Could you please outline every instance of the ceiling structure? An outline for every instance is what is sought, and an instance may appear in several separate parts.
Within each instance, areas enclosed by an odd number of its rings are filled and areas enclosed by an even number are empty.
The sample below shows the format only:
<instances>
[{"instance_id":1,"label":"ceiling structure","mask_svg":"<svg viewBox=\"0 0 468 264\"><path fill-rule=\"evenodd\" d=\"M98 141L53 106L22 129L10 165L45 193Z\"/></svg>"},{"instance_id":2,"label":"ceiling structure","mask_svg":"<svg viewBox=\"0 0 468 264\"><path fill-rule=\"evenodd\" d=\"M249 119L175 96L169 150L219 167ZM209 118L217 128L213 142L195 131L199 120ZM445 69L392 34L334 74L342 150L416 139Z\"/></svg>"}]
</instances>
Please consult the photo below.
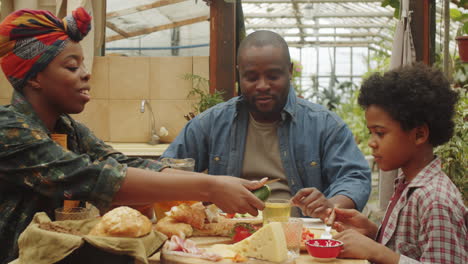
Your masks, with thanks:
<instances>
[{"instance_id":1,"label":"ceiling structure","mask_svg":"<svg viewBox=\"0 0 468 264\"><path fill-rule=\"evenodd\" d=\"M395 25L397 20L393 17L394 9L388 6L383 8L380 0L242 0L243 11L247 33L261 29L272 30L282 35L291 47L306 47L310 46L331 47L368 47L372 49L390 50ZM209 41L209 7L201 0L135 0L131 1L113 0L107 0L106 42L110 47L115 46L115 41L135 38L152 35L154 39L168 39L164 43L156 41L157 46L177 46L184 45L183 40L191 45L207 45ZM184 35L180 37L178 42L173 30L188 29L190 40ZM437 0L436 21L442 21L441 0ZM452 25L452 34L455 35L457 25Z\"/></svg>"},{"instance_id":2,"label":"ceiling structure","mask_svg":"<svg viewBox=\"0 0 468 264\"><path fill-rule=\"evenodd\" d=\"M294 1L264 0L243 0L243 8L247 32L260 29L267 29L274 30L283 36L290 46L296 47L315 46L327 47L338 46L345 47L378 45L383 41L390 42L392 38L392 31L396 21L393 17L393 8L381 7L381 1L373 0L347 0L343 1L331 0L298 0Z\"/></svg>"},{"instance_id":3,"label":"ceiling structure","mask_svg":"<svg viewBox=\"0 0 468 264\"><path fill-rule=\"evenodd\" d=\"M291 0L287 1L275 0L242 0L243 11L247 33L259 29L268 29L280 33L292 47L298 47L310 45L329 46L363 46L376 45L383 41L391 42L392 36L392 29L396 21L393 17L393 9L388 7L381 7L380 0ZM108 0L108 6L107 21L106 42L110 43L114 41L160 32L169 29L192 25L208 21L209 17L209 7L201 0L193 0L127 1L126 6L122 6L119 0ZM201 33L200 37L206 36L205 43L209 40L209 32L208 22L206 25L205 34Z\"/></svg>"},{"instance_id":4,"label":"ceiling structure","mask_svg":"<svg viewBox=\"0 0 468 264\"><path fill-rule=\"evenodd\" d=\"M377 66L370 58L375 50L390 55L397 20L394 16L394 10L391 6L382 7L382 0L242 0L242 9L247 34L257 30L265 29L275 31L284 37L290 47L291 56L303 64L303 69L299 84L308 91L313 87L325 87L329 85L332 73L340 82L349 81L359 83L364 73ZM107 0L106 39L106 53L116 53L129 56L209 56L210 26L210 9L203 0ZM436 0L436 43L443 43L443 0ZM458 24L452 22L450 28L451 50L455 50L455 37ZM436 53L442 53L440 45L436 44ZM238 0L223 0L227 2L233 2ZM450 8L456 7L453 3Z\"/></svg>"}]
</instances>

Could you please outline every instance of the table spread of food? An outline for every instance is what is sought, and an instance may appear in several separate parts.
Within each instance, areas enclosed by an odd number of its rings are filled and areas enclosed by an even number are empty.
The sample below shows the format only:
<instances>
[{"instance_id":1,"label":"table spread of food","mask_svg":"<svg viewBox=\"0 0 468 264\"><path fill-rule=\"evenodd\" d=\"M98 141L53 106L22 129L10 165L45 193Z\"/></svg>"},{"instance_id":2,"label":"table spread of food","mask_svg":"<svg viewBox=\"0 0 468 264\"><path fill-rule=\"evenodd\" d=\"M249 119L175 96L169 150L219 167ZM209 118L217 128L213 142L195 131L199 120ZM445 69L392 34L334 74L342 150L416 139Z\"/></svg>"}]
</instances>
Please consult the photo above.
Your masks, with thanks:
<instances>
[{"instance_id":1,"label":"table spread of food","mask_svg":"<svg viewBox=\"0 0 468 264\"><path fill-rule=\"evenodd\" d=\"M339 253L340 244L335 245L333 240L323 242L326 244L319 244L312 239L320 238L325 231L325 226L320 219L309 219L303 218L304 225L301 225L300 240L300 256L292 257L289 251L289 245L292 239L284 229L280 222L271 222L264 225L261 216L254 217L249 215L243 215L239 214L231 215L223 213L214 205L204 205L200 202L189 205L183 204L175 206L160 220L153 226L155 230L164 234L169 238L160 252L150 257L148 262L153 264L160 263L182 264L189 263L217 263L221 264L230 263L263 264L282 263L340 263L359 264L369 263L365 260L339 259L327 256L320 258L310 256L305 242L309 241L311 251L316 250L328 254L329 248L337 248Z\"/></svg>"},{"instance_id":2,"label":"table spread of food","mask_svg":"<svg viewBox=\"0 0 468 264\"><path fill-rule=\"evenodd\" d=\"M287 217L272 220L260 215L255 217L248 214L225 214L216 205L199 202L178 203L165 213L165 217L160 218L156 223L152 223L148 218L136 210L125 206L118 207L97 218L82 220L70 220L50 222L50 219L37 221L36 229L40 229L41 236L48 237L50 232L66 234L98 246L98 249L106 251L110 248L115 251L116 245L120 254L126 255L129 249L124 247L125 243L129 244L134 257L144 258L143 262L137 263L164 264L189 264L208 263L228 264L235 263L256 264L323 263L362 264L369 263L365 260L342 259L336 258L344 244L330 237L337 231L327 229L320 219ZM36 232L32 229L26 233ZM29 227L34 228L34 223Z\"/></svg>"}]
</instances>

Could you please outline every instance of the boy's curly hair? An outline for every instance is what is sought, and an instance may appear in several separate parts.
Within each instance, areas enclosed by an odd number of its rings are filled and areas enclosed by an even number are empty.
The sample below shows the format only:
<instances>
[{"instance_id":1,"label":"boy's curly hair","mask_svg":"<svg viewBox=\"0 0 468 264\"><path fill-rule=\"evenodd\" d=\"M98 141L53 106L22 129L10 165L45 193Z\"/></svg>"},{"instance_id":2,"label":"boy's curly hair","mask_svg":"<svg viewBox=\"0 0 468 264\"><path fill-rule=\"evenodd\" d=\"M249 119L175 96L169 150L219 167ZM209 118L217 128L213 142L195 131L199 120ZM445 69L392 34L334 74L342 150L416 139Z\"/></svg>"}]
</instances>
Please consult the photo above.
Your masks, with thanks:
<instances>
[{"instance_id":1,"label":"boy's curly hair","mask_svg":"<svg viewBox=\"0 0 468 264\"><path fill-rule=\"evenodd\" d=\"M384 109L395 120L399 122L403 130L407 131L426 123L429 129L429 142L435 147L445 143L452 137L454 130L454 123L452 119L454 114L454 106L458 99L458 94L452 90L448 81L441 71L437 69L429 67L422 63L418 63L411 66L406 66L387 72L383 75L376 73L363 82L358 100L359 105L365 109L371 105L375 105Z\"/></svg>"}]
</instances>

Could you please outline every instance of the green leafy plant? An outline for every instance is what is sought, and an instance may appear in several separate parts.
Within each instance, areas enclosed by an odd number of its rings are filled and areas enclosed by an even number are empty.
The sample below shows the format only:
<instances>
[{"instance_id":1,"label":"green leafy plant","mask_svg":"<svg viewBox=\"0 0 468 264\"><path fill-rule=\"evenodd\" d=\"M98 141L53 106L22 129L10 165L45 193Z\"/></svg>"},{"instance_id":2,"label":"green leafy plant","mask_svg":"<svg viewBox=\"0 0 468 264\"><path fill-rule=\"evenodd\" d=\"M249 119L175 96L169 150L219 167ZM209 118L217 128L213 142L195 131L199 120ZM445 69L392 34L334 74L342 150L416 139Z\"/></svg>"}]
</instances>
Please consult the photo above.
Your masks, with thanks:
<instances>
[{"instance_id":1,"label":"green leafy plant","mask_svg":"<svg viewBox=\"0 0 468 264\"><path fill-rule=\"evenodd\" d=\"M454 86L458 88L463 87L468 85L468 63L464 63L459 59L461 58L456 58L454 61L454 67L452 75L452 79Z\"/></svg>"},{"instance_id":2,"label":"green leafy plant","mask_svg":"<svg viewBox=\"0 0 468 264\"><path fill-rule=\"evenodd\" d=\"M193 87L186 97L191 98L195 97L199 100L193 105L194 111L198 114L219 103L225 102L222 96L223 92L216 91L213 93L209 93L209 80L205 78L198 75L186 73L183 77L184 80L188 80L192 81Z\"/></svg>"},{"instance_id":3,"label":"green leafy plant","mask_svg":"<svg viewBox=\"0 0 468 264\"><path fill-rule=\"evenodd\" d=\"M468 35L468 13L462 13L459 9L455 8L451 8L450 11L450 18L454 21L459 22L461 23L457 31L457 34L458 36L463 35Z\"/></svg>"},{"instance_id":4,"label":"green leafy plant","mask_svg":"<svg viewBox=\"0 0 468 264\"><path fill-rule=\"evenodd\" d=\"M291 81L296 92L297 96L301 97L302 99L304 96L304 91L302 88L300 78L301 80L302 75L303 67L300 61L299 61L292 59L293 66L292 73L292 77Z\"/></svg>"},{"instance_id":5,"label":"green leafy plant","mask_svg":"<svg viewBox=\"0 0 468 264\"><path fill-rule=\"evenodd\" d=\"M365 117L365 112L363 108L361 108L357 102L359 93L356 89L356 91L352 92L350 99L343 103L338 106L335 111L343 120L348 126L352 132L354 136L355 141L361 151L365 155L370 155L372 151L368 145L369 135L370 137L367 127Z\"/></svg>"},{"instance_id":6,"label":"green leafy plant","mask_svg":"<svg viewBox=\"0 0 468 264\"><path fill-rule=\"evenodd\" d=\"M367 127L365 117L365 111L359 105L357 101L359 94L359 87L356 85L349 82L345 82L338 85L343 92L342 98L340 98L340 102L336 107L335 111L343 120L348 126L352 132L355 140L359 148L364 155L370 155L372 151L368 145L369 135L370 137ZM376 64L371 70L363 75L363 79L368 78L372 73L379 72L383 73L388 70L390 63L390 55L385 52L376 50L369 59Z\"/></svg>"},{"instance_id":7,"label":"green leafy plant","mask_svg":"<svg viewBox=\"0 0 468 264\"><path fill-rule=\"evenodd\" d=\"M394 16L395 18L399 18L400 2L400 0L383 0L381 6L383 7L390 6L396 9L394 11Z\"/></svg>"},{"instance_id":8,"label":"green leafy plant","mask_svg":"<svg viewBox=\"0 0 468 264\"><path fill-rule=\"evenodd\" d=\"M454 118L455 125L454 134L450 141L443 145L436 148L435 153L441 158L444 171L461 192L466 206L468 203L468 125L468 85L463 88L455 88L459 93L460 98L456 106L456 110Z\"/></svg>"}]
</instances>

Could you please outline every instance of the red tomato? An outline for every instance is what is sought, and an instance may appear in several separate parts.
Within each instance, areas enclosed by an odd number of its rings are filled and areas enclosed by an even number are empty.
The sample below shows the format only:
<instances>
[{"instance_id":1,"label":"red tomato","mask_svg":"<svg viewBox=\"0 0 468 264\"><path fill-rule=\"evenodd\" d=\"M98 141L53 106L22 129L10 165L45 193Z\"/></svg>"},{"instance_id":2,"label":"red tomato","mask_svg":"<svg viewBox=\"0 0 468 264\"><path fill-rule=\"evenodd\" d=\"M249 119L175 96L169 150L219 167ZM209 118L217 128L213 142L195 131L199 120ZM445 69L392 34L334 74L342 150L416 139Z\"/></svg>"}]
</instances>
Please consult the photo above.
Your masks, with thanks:
<instances>
[{"instance_id":1,"label":"red tomato","mask_svg":"<svg viewBox=\"0 0 468 264\"><path fill-rule=\"evenodd\" d=\"M229 214L228 212L226 215L226 218L234 218L235 214L236 213Z\"/></svg>"},{"instance_id":2,"label":"red tomato","mask_svg":"<svg viewBox=\"0 0 468 264\"><path fill-rule=\"evenodd\" d=\"M257 231L259 227L246 223L237 223L234 227L231 233L232 238L234 243L238 242L248 237L252 234Z\"/></svg>"},{"instance_id":3,"label":"red tomato","mask_svg":"<svg viewBox=\"0 0 468 264\"><path fill-rule=\"evenodd\" d=\"M302 233L302 241L304 242L308 240L308 239L312 239L314 238L314 234L308 229L307 228L303 228Z\"/></svg>"},{"instance_id":4,"label":"red tomato","mask_svg":"<svg viewBox=\"0 0 468 264\"><path fill-rule=\"evenodd\" d=\"M247 230L236 230L236 232L233 237L233 242L236 243L243 240L244 239L250 236L252 234Z\"/></svg>"}]
</instances>

